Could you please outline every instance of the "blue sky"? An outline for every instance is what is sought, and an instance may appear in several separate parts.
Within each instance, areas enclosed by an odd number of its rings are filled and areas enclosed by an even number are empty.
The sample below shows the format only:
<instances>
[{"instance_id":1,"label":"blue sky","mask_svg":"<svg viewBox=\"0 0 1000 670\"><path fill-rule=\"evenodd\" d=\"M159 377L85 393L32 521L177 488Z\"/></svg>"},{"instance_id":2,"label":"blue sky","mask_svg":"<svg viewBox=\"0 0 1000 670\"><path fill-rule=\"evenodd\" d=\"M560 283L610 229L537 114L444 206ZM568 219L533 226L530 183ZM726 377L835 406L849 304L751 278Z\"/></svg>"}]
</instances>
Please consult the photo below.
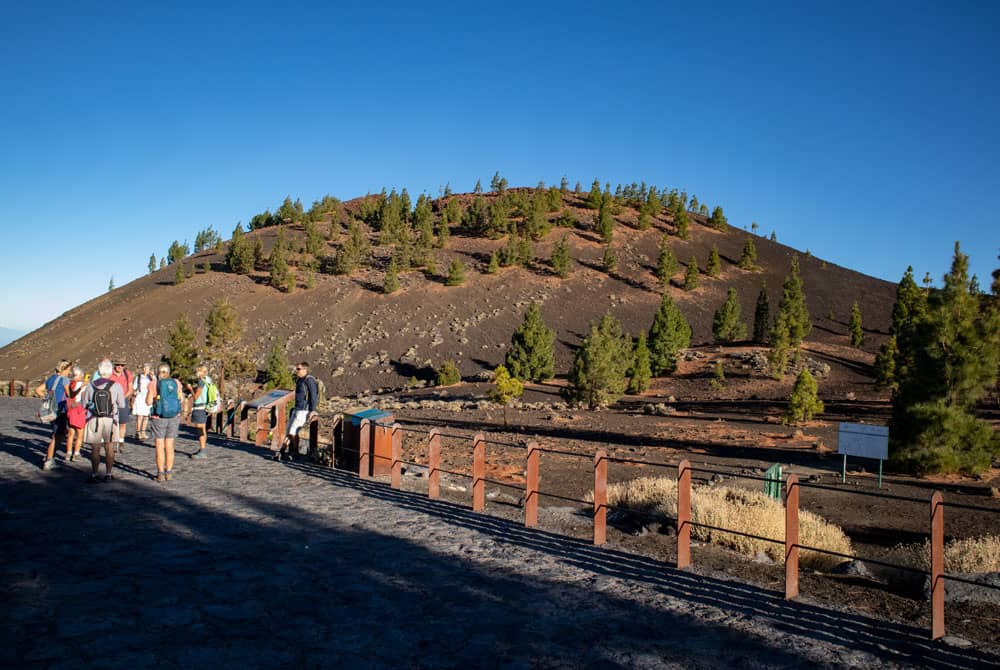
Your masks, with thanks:
<instances>
[{"instance_id":1,"label":"blue sky","mask_svg":"<svg viewBox=\"0 0 1000 670\"><path fill-rule=\"evenodd\" d=\"M287 193L308 203L328 193L345 199L393 185L435 195L446 182L461 192L498 170L514 185L601 180L613 184L640 180L685 189L711 205L721 204L736 227L758 222L762 233L823 258L895 282L909 264L940 281L958 239L985 287L999 254L1000 134L1000 3L547 3L543 9L528 3L368 3L345 7L329 3L59 3L0 4L0 200L5 206L0 262L5 275L26 279L0 297L0 326L31 329L105 290L112 275L119 286L145 273L150 252L162 257L173 239L193 241L196 232L210 225L228 237L236 223L277 204Z\"/></svg>"}]
</instances>

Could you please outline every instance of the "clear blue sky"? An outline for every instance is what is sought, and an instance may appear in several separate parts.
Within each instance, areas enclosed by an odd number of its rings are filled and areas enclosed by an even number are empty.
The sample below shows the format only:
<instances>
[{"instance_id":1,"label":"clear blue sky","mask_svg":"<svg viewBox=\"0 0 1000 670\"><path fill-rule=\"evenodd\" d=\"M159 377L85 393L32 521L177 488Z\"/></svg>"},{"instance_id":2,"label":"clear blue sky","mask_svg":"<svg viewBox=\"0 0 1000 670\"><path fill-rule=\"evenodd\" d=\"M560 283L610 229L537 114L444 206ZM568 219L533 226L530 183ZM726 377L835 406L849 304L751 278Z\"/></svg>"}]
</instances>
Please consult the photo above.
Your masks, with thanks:
<instances>
[{"instance_id":1,"label":"clear blue sky","mask_svg":"<svg viewBox=\"0 0 1000 670\"><path fill-rule=\"evenodd\" d=\"M150 252L162 257L173 239L193 241L196 231L211 225L228 237L235 224L291 195L308 204L327 193L346 199L391 185L434 194L447 182L461 192L498 170L514 185L600 180L675 186L725 209L732 225L759 223L762 233L826 259L896 282L909 264L940 281L959 239L984 287L998 262L1000 187L1000 2L935 3L569 3L447 3L356 3L226 3L210 9L199 3L4 3L0 10L0 197L4 205L0 265L9 284L0 301L0 325L29 329L106 290L111 275L119 286L145 273Z\"/></svg>"}]
</instances>

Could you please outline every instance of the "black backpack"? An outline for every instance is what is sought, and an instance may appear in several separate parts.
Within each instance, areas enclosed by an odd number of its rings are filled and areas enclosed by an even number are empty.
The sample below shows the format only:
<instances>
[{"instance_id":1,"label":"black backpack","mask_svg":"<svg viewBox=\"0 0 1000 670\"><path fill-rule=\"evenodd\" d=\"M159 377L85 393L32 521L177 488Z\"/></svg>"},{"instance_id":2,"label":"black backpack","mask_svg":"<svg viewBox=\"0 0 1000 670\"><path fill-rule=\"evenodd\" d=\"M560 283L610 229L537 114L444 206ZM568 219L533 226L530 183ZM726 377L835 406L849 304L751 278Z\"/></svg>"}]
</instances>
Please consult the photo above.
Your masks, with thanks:
<instances>
[{"instance_id":1,"label":"black backpack","mask_svg":"<svg viewBox=\"0 0 1000 670\"><path fill-rule=\"evenodd\" d=\"M96 386L93 395L91 404L93 416L100 418L114 417L114 408L111 391L111 388L115 382L108 380L106 384L100 387Z\"/></svg>"}]
</instances>

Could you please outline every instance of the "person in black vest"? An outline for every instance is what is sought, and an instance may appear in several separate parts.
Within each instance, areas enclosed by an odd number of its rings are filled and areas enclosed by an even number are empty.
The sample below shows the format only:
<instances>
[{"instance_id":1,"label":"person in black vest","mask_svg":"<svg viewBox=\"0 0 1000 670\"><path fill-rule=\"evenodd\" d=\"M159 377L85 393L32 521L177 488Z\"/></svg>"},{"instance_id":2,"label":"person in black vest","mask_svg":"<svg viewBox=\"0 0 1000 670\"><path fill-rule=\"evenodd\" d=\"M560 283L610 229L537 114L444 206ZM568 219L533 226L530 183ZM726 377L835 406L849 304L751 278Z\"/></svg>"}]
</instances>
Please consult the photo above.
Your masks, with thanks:
<instances>
[{"instance_id":1,"label":"person in black vest","mask_svg":"<svg viewBox=\"0 0 1000 670\"><path fill-rule=\"evenodd\" d=\"M299 454L299 431L310 421L315 418L319 400L319 391L315 378L309 374L309 365L305 362L300 362L295 369L296 378L295 403L289 427L281 449L275 455L275 460L281 460L283 454L286 454L291 461Z\"/></svg>"}]
</instances>

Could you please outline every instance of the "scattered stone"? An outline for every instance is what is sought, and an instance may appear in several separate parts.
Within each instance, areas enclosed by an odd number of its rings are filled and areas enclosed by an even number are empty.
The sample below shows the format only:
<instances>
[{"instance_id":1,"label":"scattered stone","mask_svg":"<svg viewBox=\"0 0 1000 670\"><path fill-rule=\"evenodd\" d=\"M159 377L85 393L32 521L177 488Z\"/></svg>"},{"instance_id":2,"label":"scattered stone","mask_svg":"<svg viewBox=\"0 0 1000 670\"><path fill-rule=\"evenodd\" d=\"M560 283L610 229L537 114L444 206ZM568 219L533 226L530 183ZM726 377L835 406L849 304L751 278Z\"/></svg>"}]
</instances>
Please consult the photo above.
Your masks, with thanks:
<instances>
[{"instance_id":1,"label":"scattered stone","mask_svg":"<svg viewBox=\"0 0 1000 670\"><path fill-rule=\"evenodd\" d=\"M831 570L831 574L835 574L859 577L870 579L874 578L868 567L863 561L855 560L851 560L839 564Z\"/></svg>"},{"instance_id":2,"label":"scattered stone","mask_svg":"<svg viewBox=\"0 0 1000 670\"><path fill-rule=\"evenodd\" d=\"M776 562L765 552L763 551L758 551L753 560L754 562L766 565L772 565Z\"/></svg>"}]
</instances>

